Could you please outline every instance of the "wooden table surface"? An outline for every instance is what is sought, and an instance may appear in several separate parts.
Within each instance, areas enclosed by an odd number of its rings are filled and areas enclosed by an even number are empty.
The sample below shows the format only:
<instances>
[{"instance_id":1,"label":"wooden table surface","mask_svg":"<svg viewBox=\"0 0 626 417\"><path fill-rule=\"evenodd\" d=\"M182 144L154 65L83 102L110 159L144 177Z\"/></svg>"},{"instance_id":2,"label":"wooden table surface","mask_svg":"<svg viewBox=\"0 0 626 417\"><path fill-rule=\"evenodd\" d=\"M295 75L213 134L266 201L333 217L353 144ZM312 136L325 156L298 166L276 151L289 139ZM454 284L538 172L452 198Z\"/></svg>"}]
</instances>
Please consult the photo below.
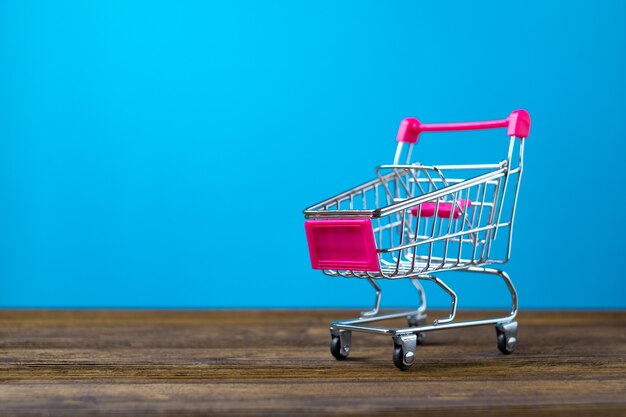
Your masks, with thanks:
<instances>
[{"instance_id":1,"label":"wooden table surface","mask_svg":"<svg viewBox=\"0 0 626 417\"><path fill-rule=\"evenodd\" d=\"M328 321L353 316L354 311L262 311L78 311L0 310L0 415L208 415L270 414L275 415L365 414L370 415L550 415L626 415L626 312L521 312L518 351L505 357L495 348L495 331L492 326L429 333L425 345L418 347L417 362L408 372L398 371L391 362L392 344L390 337L354 333L350 359L337 362L329 353ZM476 317L481 313L473 312L465 317Z\"/></svg>"}]
</instances>

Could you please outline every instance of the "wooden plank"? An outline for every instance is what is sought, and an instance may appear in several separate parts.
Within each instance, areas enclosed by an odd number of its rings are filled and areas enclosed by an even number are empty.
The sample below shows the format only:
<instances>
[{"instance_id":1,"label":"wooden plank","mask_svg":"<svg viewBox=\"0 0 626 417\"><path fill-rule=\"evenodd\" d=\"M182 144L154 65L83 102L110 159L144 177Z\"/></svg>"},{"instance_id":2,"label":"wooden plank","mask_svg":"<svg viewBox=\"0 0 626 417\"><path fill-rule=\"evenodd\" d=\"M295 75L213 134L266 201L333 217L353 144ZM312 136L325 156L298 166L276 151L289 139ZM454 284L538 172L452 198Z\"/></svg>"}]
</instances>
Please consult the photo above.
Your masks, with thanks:
<instances>
[{"instance_id":1,"label":"wooden plank","mask_svg":"<svg viewBox=\"0 0 626 417\"><path fill-rule=\"evenodd\" d=\"M391 362L392 345L389 337L354 333L352 354L347 361L334 361L328 350L328 321L353 315L346 311L259 310L245 311L78 311L0 310L0 415L78 415L113 414L172 415L293 415L348 414L371 415L551 415L626 415L626 311L562 312L521 312L518 351L505 357L495 348L495 332L492 326L429 333L426 344L418 348L417 364L407 372L398 371ZM470 312L463 318L474 318L494 313ZM434 311L432 318L446 314Z\"/></svg>"}]
</instances>

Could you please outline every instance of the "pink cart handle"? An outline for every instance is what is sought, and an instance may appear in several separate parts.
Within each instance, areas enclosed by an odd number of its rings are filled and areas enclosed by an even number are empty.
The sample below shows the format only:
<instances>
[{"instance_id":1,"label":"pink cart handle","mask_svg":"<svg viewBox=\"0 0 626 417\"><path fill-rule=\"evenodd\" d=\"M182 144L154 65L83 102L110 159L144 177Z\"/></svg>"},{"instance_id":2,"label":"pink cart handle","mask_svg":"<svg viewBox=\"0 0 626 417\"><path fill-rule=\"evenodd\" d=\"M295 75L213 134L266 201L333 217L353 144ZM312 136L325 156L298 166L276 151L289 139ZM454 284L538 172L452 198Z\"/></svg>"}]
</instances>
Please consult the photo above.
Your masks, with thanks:
<instances>
[{"instance_id":1,"label":"pink cart handle","mask_svg":"<svg viewBox=\"0 0 626 417\"><path fill-rule=\"evenodd\" d=\"M429 124L421 123L417 118L405 118L401 123L397 137L397 142L412 143L416 143L420 134L424 132L463 131L464 130L478 130L500 128L507 127L507 135L522 138L528 137L530 129L531 120L529 114L526 110L515 110L505 119L501 120L477 122L446 123L438 124Z\"/></svg>"}]
</instances>

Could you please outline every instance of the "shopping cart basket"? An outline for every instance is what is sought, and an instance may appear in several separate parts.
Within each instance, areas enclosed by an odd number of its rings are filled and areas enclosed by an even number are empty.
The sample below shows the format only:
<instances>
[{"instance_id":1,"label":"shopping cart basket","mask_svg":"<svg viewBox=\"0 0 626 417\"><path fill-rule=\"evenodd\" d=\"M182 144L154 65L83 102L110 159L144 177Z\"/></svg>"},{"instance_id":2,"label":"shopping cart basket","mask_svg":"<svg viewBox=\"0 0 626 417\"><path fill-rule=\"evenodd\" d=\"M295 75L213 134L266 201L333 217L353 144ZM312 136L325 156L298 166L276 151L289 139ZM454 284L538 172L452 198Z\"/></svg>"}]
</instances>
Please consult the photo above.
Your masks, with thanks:
<instances>
[{"instance_id":1,"label":"shopping cart basket","mask_svg":"<svg viewBox=\"0 0 626 417\"><path fill-rule=\"evenodd\" d=\"M504 120L479 122L440 124L425 124L412 117L402 120L397 137L398 144L393 164L377 166L375 179L305 209L305 226L312 266L330 276L363 278L368 281L376 291L374 307L357 318L331 322L331 354L338 359L345 359L350 354L352 331L391 335L394 343L393 362L400 369L408 369L415 361L416 346L422 343L427 332L431 331L481 325L495 325L498 349L505 354L513 353L517 343L517 293L509 276L502 270L484 266L506 263L510 257L514 218L523 164L524 142L530 131L530 116L526 110L515 110ZM496 164L441 165L429 166L411 162L412 151L421 133L489 129L506 128L510 140L506 159ZM461 321L455 320L457 309L457 294L433 273L453 270L494 275L501 277L510 293L512 306L509 314L503 317ZM381 290L375 280L408 278L417 290L421 303L417 310L379 314ZM429 280L441 287L451 298L451 309L448 317L426 322L426 298L420 280ZM366 324L406 316L408 326L399 328L374 327ZM520 158L512 158L516 149Z\"/></svg>"}]
</instances>

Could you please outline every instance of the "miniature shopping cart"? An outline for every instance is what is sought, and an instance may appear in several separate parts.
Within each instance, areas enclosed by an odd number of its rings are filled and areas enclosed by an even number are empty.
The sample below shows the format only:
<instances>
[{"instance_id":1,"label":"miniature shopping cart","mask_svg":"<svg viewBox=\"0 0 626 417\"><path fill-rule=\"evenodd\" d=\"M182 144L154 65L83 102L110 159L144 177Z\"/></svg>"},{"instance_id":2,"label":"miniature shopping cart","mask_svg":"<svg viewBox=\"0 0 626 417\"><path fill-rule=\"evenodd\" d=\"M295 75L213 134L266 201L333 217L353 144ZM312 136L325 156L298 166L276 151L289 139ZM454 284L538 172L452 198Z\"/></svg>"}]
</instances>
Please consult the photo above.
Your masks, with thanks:
<instances>
[{"instance_id":1,"label":"miniature shopping cart","mask_svg":"<svg viewBox=\"0 0 626 417\"><path fill-rule=\"evenodd\" d=\"M397 137L398 142L394 163L377 167L375 179L307 208L305 225L312 267L330 276L362 278L368 281L376 291L375 306L357 318L331 323L331 354L338 359L345 359L350 352L352 331L391 335L394 343L393 362L400 370L408 369L415 362L416 346L422 343L428 331L483 325L495 325L498 349L505 354L513 353L517 342L517 293L509 276L502 270L484 266L506 263L510 257L514 218L523 164L524 143L530 131L530 115L524 110L515 110L504 120L480 122L441 124L425 124L412 117L402 120ZM510 140L506 159L496 164L441 165L429 166L411 162L411 152L421 133L488 129L506 128ZM456 321L457 295L445 282L433 274L452 270L500 276L510 292L512 306L509 314L503 317L463 321ZM421 303L417 310L379 314L381 290L375 280L408 278L417 290ZM426 295L419 280L433 281L452 298L450 316L426 323ZM407 326L399 328L372 327L371 322L407 317ZM513 158L516 149L519 157Z\"/></svg>"}]
</instances>

